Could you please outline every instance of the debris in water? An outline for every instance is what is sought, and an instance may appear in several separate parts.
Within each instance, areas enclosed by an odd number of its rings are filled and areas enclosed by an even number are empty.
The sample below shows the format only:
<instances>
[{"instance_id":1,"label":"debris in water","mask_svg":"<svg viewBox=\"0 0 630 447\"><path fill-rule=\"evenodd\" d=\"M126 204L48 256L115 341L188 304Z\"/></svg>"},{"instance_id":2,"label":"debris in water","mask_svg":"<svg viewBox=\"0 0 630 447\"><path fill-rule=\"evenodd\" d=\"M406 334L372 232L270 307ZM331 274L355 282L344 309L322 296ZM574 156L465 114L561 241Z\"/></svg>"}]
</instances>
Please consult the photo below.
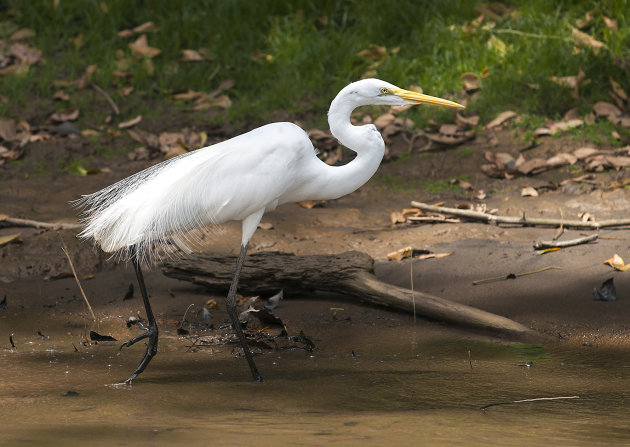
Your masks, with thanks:
<instances>
[{"instance_id":1,"label":"debris in water","mask_svg":"<svg viewBox=\"0 0 630 447\"><path fill-rule=\"evenodd\" d=\"M14 344L13 335L15 334L11 333L9 339L11 346L12 349L17 349L16 345Z\"/></svg>"},{"instance_id":2,"label":"debris in water","mask_svg":"<svg viewBox=\"0 0 630 447\"><path fill-rule=\"evenodd\" d=\"M49 339L50 337L45 335L40 331L38 329L37 334L41 337L43 338L41 339Z\"/></svg>"},{"instance_id":3,"label":"debris in water","mask_svg":"<svg viewBox=\"0 0 630 447\"><path fill-rule=\"evenodd\" d=\"M616 290L615 286L613 282L613 278L610 278L605 281L602 284L599 288L595 288L592 293L593 300L598 301L616 301Z\"/></svg>"},{"instance_id":4,"label":"debris in water","mask_svg":"<svg viewBox=\"0 0 630 447\"><path fill-rule=\"evenodd\" d=\"M101 335L94 331L90 331L90 340L93 341L118 341L114 337L106 335Z\"/></svg>"},{"instance_id":5,"label":"debris in water","mask_svg":"<svg viewBox=\"0 0 630 447\"><path fill-rule=\"evenodd\" d=\"M79 395L79 393L75 391L71 390L70 390L61 396L64 397L78 397Z\"/></svg>"},{"instance_id":6,"label":"debris in water","mask_svg":"<svg viewBox=\"0 0 630 447\"><path fill-rule=\"evenodd\" d=\"M123 298L123 301L126 300L133 298L134 294L134 288L133 283L130 283L126 293Z\"/></svg>"},{"instance_id":7,"label":"debris in water","mask_svg":"<svg viewBox=\"0 0 630 447\"><path fill-rule=\"evenodd\" d=\"M0 309L7 309L7 297L6 294L0 303Z\"/></svg>"}]
</instances>

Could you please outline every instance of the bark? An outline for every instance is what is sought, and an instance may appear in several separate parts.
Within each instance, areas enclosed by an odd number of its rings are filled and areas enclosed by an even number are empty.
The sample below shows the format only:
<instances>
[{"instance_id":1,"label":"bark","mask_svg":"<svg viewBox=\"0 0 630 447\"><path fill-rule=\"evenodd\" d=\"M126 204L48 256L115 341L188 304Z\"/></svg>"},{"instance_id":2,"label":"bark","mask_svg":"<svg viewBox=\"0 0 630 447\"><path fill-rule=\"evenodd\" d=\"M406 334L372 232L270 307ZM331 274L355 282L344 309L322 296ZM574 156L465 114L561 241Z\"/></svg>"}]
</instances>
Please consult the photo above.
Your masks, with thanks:
<instances>
[{"instance_id":1,"label":"bark","mask_svg":"<svg viewBox=\"0 0 630 447\"><path fill-rule=\"evenodd\" d=\"M442 298L417 291L402 288L382 282L373 273L373 259L365 253L353 251L334 255L297 256L292 254L272 252L249 254L242 269L239 285L239 293L257 295L277 292L279 288L284 288L284 297L289 298L299 296L316 297L313 291L334 293L358 300L403 311L417 314L434 320L507 334L519 337L540 338L540 334L510 319ZM198 254L164 265L163 272L167 276L201 285L214 292L227 293L232 278L236 257L207 254Z\"/></svg>"}]
</instances>

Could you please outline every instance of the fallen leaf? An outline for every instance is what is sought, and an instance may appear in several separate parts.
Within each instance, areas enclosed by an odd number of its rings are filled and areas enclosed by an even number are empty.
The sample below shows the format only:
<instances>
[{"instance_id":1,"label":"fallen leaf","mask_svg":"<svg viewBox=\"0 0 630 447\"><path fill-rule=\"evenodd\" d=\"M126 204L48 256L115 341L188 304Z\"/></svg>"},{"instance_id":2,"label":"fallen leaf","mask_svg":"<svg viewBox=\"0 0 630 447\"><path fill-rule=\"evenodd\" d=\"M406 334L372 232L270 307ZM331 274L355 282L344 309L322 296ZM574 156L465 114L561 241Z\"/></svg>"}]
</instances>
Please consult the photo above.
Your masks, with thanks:
<instances>
[{"instance_id":1,"label":"fallen leaf","mask_svg":"<svg viewBox=\"0 0 630 447\"><path fill-rule=\"evenodd\" d=\"M615 94L623 100L626 101L628 100L628 96L624 89L621 86L621 85L611 78L609 78L609 80Z\"/></svg>"},{"instance_id":2,"label":"fallen leaf","mask_svg":"<svg viewBox=\"0 0 630 447\"><path fill-rule=\"evenodd\" d=\"M575 150L571 153L575 156L580 160L582 160L592 155L601 152L596 149L588 147L583 147Z\"/></svg>"},{"instance_id":3,"label":"fallen leaf","mask_svg":"<svg viewBox=\"0 0 630 447\"><path fill-rule=\"evenodd\" d=\"M179 146L175 146L170 149L165 153L164 158L166 160L177 157L177 156L182 155L189 152L185 149L178 145Z\"/></svg>"},{"instance_id":4,"label":"fallen leaf","mask_svg":"<svg viewBox=\"0 0 630 447\"><path fill-rule=\"evenodd\" d=\"M463 128L467 127L474 127L478 125L481 118L477 115L472 116L468 117L463 116L458 112L456 115L456 121L459 126Z\"/></svg>"},{"instance_id":5,"label":"fallen leaf","mask_svg":"<svg viewBox=\"0 0 630 447\"><path fill-rule=\"evenodd\" d=\"M530 186L528 186L521 189L521 196L524 197L538 197L538 193L536 189Z\"/></svg>"},{"instance_id":6,"label":"fallen leaf","mask_svg":"<svg viewBox=\"0 0 630 447\"><path fill-rule=\"evenodd\" d=\"M400 212L396 211L395 211L390 214L390 220L392 225L398 224L401 223L405 223L407 220L405 216Z\"/></svg>"},{"instance_id":7,"label":"fallen leaf","mask_svg":"<svg viewBox=\"0 0 630 447\"><path fill-rule=\"evenodd\" d=\"M386 113L376 118L373 123L376 127L380 130L394 122L395 118L396 119L395 115L394 115L390 113Z\"/></svg>"},{"instance_id":8,"label":"fallen leaf","mask_svg":"<svg viewBox=\"0 0 630 447\"><path fill-rule=\"evenodd\" d=\"M494 51L501 59L506 55L508 48L505 43L494 35L493 34L486 43L486 45L489 49Z\"/></svg>"},{"instance_id":9,"label":"fallen leaf","mask_svg":"<svg viewBox=\"0 0 630 447\"><path fill-rule=\"evenodd\" d=\"M553 156L547 160L547 165L551 167L556 167L568 164L573 164L577 162L578 158L574 154L568 153L560 153Z\"/></svg>"},{"instance_id":10,"label":"fallen leaf","mask_svg":"<svg viewBox=\"0 0 630 447\"><path fill-rule=\"evenodd\" d=\"M444 253L434 253L422 254L415 257L413 258L419 260L433 259L438 259L446 257L452 255L452 252L448 252Z\"/></svg>"},{"instance_id":11,"label":"fallen leaf","mask_svg":"<svg viewBox=\"0 0 630 447\"><path fill-rule=\"evenodd\" d=\"M96 130L92 129L85 129L81 131L81 135L88 137L96 137L100 135L100 132Z\"/></svg>"},{"instance_id":12,"label":"fallen leaf","mask_svg":"<svg viewBox=\"0 0 630 447\"><path fill-rule=\"evenodd\" d=\"M610 30L615 31L616 31L618 27L618 23L617 19L612 19L603 15L601 16L605 24Z\"/></svg>"},{"instance_id":13,"label":"fallen leaf","mask_svg":"<svg viewBox=\"0 0 630 447\"><path fill-rule=\"evenodd\" d=\"M53 99L58 100L68 101L70 98L70 97L67 93L62 90L57 90L53 95Z\"/></svg>"},{"instance_id":14,"label":"fallen leaf","mask_svg":"<svg viewBox=\"0 0 630 447\"><path fill-rule=\"evenodd\" d=\"M128 46L131 50L134 55L139 58L153 58L161 53L160 49L148 46L148 40L145 34L142 34L136 41L128 44Z\"/></svg>"},{"instance_id":15,"label":"fallen leaf","mask_svg":"<svg viewBox=\"0 0 630 447\"><path fill-rule=\"evenodd\" d=\"M12 34L9 38L10 41L17 41L22 40L33 37L36 35L35 31L31 29L27 28L22 28Z\"/></svg>"},{"instance_id":16,"label":"fallen leaf","mask_svg":"<svg viewBox=\"0 0 630 447\"><path fill-rule=\"evenodd\" d=\"M625 264L623 259L617 254L615 254L610 258L604 261L604 264L608 265L612 267L616 270L623 271L630 269L630 264Z\"/></svg>"},{"instance_id":17,"label":"fallen leaf","mask_svg":"<svg viewBox=\"0 0 630 447\"><path fill-rule=\"evenodd\" d=\"M477 75L473 73L467 72L468 73L463 73L460 77L464 90L468 93L481 89L481 80Z\"/></svg>"},{"instance_id":18,"label":"fallen leaf","mask_svg":"<svg viewBox=\"0 0 630 447\"><path fill-rule=\"evenodd\" d=\"M556 122L548 126L550 131L551 135L558 133L563 132L569 129L581 126L584 124L584 121L580 119L572 119L567 121L562 121Z\"/></svg>"},{"instance_id":19,"label":"fallen leaf","mask_svg":"<svg viewBox=\"0 0 630 447\"><path fill-rule=\"evenodd\" d=\"M132 29L123 30L118 33L118 37L125 38L132 37L133 35L150 32L155 32L159 31L159 27L150 21L137 26Z\"/></svg>"},{"instance_id":20,"label":"fallen leaf","mask_svg":"<svg viewBox=\"0 0 630 447\"><path fill-rule=\"evenodd\" d=\"M274 228L273 224L266 222L265 223L261 222L258 224L258 228L259 228L263 230L270 230Z\"/></svg>"},{"instance_id":21,"label":"fallen leaf","mask_svg":"<svg viewBox=\"0 0 630 447\"><path fill-rule=\"evenodd\" d=\"M584 82L585 74L581 69L576 76L569 76L559 77L553 76L548 79L554 82L559 85L567 87L572 90L572 95L576 100L579 96L579 89L581 85L584 85L588 82Z\"/></svg>"},{"instance_id":22,"label":"fallen leaf","mask_svg":"<svg viewBox=\"0 0 630 447\"><path fill-rule=\"evenodd\" d=\"M601 102L597 102L593 105L593 109L597 117L606 117L612 121L621 115L621 110L611 103L605 102L599 101Z\"/></svg>"},{"instance_id":23,"label":"fallen leaf","mask_svg":"<svg viewBox=\"0 0 630 447\"><path fill-rule=\"evenodd\" d=\"M549 247L551 248L541 249L543 250L538 250L537 253L542 255L543 254L549 253L552 252L559 251L562 249L559 247Z\"/></svg>"},{"instance_id":24,"label":"fallen leaf","mask_svg":"<svg viewBox=\"0 0 630 447\"><path fill-rule=\"evenodd\" d=\"M323 207L327 204L325 200L304 200L306 201L301 201L297 203L301 206L301 207L309 209L317 207Z\"/></svg>"},{"instance_id":25,"label":"fallen leaf","mask_svg":"<svg viewBox=\"0 0 630 447\"><path fill-rule=\"evenodd\" d=\"M16 125L14 119L0 119L0 138L5 141L13 141L16 137Z\"/></svg>"},{"instance_id":26,"label":"fallen leaf","mask_svg":"<svg viewBox=\"0 0 630 447\"><path fill-rule=\"evenodd\" d=\"M583 212L585 213L580 213L578 217L584 222L592 221L596 221L595 216L588 212Z\"/></svg>"},{"instance_id":27,"label":"fallen leaf","mask_svg":"<svg viewBox=\"0 0 630 447\"><path fill-rule=\"evenodd\" d=\"M606 45L602 42L595 39L591 36L575 28L572 28L572 35L576 43L592 48L593 52L597 54L601 48L606 48Z\"/></svg>"},{"instance_id":28,"label":"fallen leaf","mask_svg":"<svg viewBox=\"0 0 630 447\"><path fill-rule=\"evenodd\" d=\"M506 111L501 113L494 119L489 123L486 126L486 128L491 129L500 125L507 121L512 119L516 117L518 115L513 111Z\"/></svg>"},{"instance_id":29,"label":"fallen leaf","mask_svg":"<svg viewBox=\"0 0 630 447\"><path fill-rule=\"evenodd\" d=\"M386 255L389 260L400 261L403 259L410 257L413 253L413 247L409 246L408 247L402 248Z\"/></svg>"},{"instance_id":30,"label":"fallen leaf","mask_svg":"<svg viewBox=\"0 0 630 447\"><path fill-rule=\"evenodd\" d=\"M73 121L77 119L79 115L79 108L69 108L53 113L50 118L52 121L57 122Z\"/></svg>"},{"instance_id":31,"label":"fallen leaf","mask_svg":"<svg viewBox=\"0 0 630 447\"><path fill-rule=\"evenodd\" d=\"M202 61L205 59L204 58L198 51L190 49L183 49L182 52L182 56L180 60L183 62L195 62Z\"/></svg>"},{"instance_id":32,"label":"fallen leaf","mask_svg":"<svg viewBox=\"0 0 630 447\"><path fill-rule=\"evenodd\" d=\"M135 126L136 124L140 123L142 119L142 115L139 115L134 118L124 122L119 123L118 126L119 129L124 129Z\"/></svg>"},{"instance_id":33,"label":"fallen leaf","mask_svg":"<svg viewBox=\"0 0 630 447\"><path fill-rule=\"evenodd\" d=\"M21 234L22 233L17 233L8 235L2 236L0 236L0 246L1 246L14 242L21 242L23 241L19 238Z\"/></svg>"}]
</instances>

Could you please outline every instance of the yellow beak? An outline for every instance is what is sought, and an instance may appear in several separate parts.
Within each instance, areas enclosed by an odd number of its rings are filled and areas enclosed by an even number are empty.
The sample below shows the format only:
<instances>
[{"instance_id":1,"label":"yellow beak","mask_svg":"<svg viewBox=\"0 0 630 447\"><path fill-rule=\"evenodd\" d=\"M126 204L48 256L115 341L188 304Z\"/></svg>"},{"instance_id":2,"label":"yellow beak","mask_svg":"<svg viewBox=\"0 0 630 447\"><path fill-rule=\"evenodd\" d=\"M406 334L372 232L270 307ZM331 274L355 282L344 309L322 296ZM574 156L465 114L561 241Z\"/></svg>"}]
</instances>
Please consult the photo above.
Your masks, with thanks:
<instances>
[{"instance_id":1,"label":"yellow beak","mask_svg":"<svg viewBox=\"0 0 630 447\"><path fill-rule=\"evenodd\" d=\"M402 89L393 88L389 88L389 91L393 94L407 101L419 104L423 104L445 106L450 107L461 108L465 108L464 106L455 102L448 100L423 94L410 91Z\"/></svg>"}]
</instances>

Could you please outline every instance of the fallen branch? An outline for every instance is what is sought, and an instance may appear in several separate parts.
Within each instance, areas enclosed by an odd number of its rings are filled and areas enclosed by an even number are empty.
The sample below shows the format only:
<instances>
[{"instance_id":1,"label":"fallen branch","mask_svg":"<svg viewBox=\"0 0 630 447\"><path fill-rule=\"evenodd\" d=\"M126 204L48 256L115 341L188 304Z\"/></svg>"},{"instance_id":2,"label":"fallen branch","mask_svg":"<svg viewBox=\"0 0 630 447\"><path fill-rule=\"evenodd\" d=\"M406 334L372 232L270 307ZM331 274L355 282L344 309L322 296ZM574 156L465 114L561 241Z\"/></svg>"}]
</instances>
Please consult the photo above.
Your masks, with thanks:
<instances>
[{"instance_id":1,"label":"fallen branch","mask_svg":"<svg viewBox=\"0 0 630 447\"><path fill-rule=\"evenodd\" d=\"M590 242L596 240L598 237L598 233L590 236L563 241L536 241L533 245L534 249L538 250L548 248L563 248L582 244Z\"/></svg>"},{"instance_id":2,"label":"fallen branch","mask_svg":"<svg viewBox=\"0 0 630 447\"><path fill-rule=\"evenodd\" d=\"M474 285L478 285L493 282L511 279L515 279L518 277L534 274L540 273L548 270L555 269L562 269L562 267L556 266L548 266L537 270L519 273L511 273L507 275L495 277L488 278L479 280L476 280L471 283Z\"/></svg>"},{"instance_id":3,"label":"fallen branch","mask_svg":"<svg viewBox=\"0 0 630 447\"><path fill-rule=\"evenodd\" d=\"M558 227L559 226L579 228L596 229L607 227L613 227L626 226L630 225L630 219L615 219L600 221L599 222L593 221L569 220L545 218L528 218L524 216L518 217L492 215L476 211L431 205L419 202L411 201L411 205L422 210L464 217L471 219L483 221L487 223L504 224L513 224L527 226L534 226L538 225Z\"/></svg>"},{"instance_id":4,"label":"fallen branch","mask_svg":"<svg viewBox=\"0 0 630 447\"><path fill-rule=\"evenodd\" d=\"M51 229L78 230L82 228L81 224L54 222L53 223L10 217L6 215L0 214L0 226L9 227L31 227L43 229Z\"/></svg>"},{"instance_id":5,"label":"fallen branch","mask_svg":"<svg viewBox=\"0 0 630 447\"><path fill-rule=\"evenodd\" d=\"M120 111L119 109L109 94L104 90L92 82L91 86L106 99L112 109L116 115L120 115Z\"/></svg>"},{"instance_id":6,"label":"fallen branch","mask_svg":"<svg viewBox=\"0 0 630 447\"><path fill-rule=\"evenodd\" d=\"M240 293L257 295L276 293L278 289L284 288L286 298L297 297L318 297L323 292L333 293L383 306L417 314L431 319L533 339L541 339L540 334L510 319L446 299L384 283L373 274L374 260L363 252L348 252L336 255L322 255L300 256L276 252L264 252L247 255L241 274L239 289ZM167 262L163 269L164 275L201 285L217 293L227 293L237 257L205 254L197 254L174 262Z\"/></svg>"},{"instance_id":7,"label":"fallen branch","mask_svg":"<svg viewBox=\"0 0 630 447\"><path fill-rule=\"evenodd\" d=\"M480 410L484 411L488 408L495 406L511 404L522 403L526 403L544 401L561 400L574 399L578 399L581 397L576 395L574 396L567 396L549 397L545 397L525 399L511 401L501 402L489 404L480 408Z\"/></svg>"}]
</instances>

